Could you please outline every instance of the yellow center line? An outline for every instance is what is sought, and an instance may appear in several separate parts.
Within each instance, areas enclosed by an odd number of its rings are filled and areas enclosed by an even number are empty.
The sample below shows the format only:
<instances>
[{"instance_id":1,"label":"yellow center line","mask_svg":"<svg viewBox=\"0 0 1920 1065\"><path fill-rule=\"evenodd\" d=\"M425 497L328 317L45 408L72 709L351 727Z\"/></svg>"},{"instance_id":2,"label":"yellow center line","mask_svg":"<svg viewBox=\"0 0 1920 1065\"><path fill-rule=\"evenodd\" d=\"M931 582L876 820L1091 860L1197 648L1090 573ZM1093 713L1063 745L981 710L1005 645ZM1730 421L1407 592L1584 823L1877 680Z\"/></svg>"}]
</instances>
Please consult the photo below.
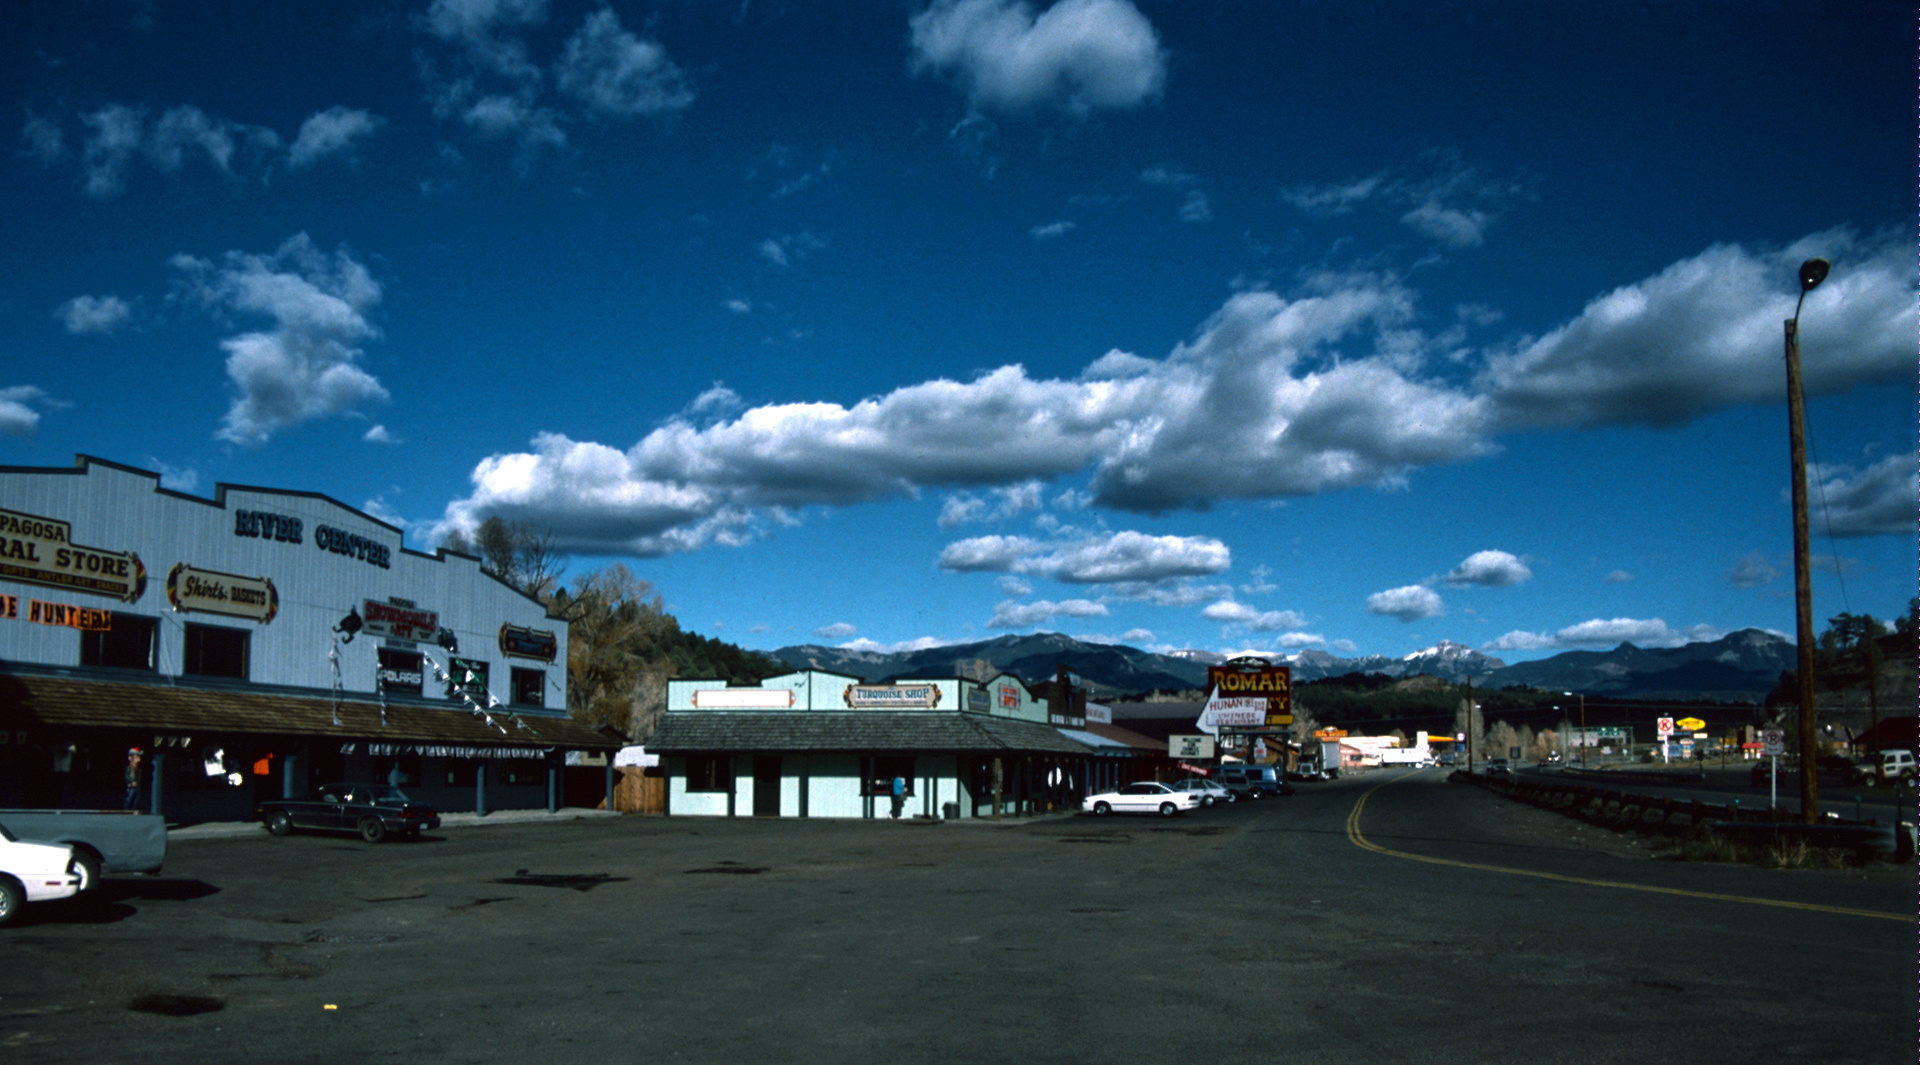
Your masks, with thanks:
<instances>
[{"instance_id":1,"label":"yellow center line","mask_svg":"<svg viewBox=\"0 0 1920 1065\"><path fill-rule=\"evenodd\" d=\"M1374 792L1395 781L1389 780L1370 788L1355 804L1346 821L1346 833L1351 842L1362 849L1384 855L1423 863L1507 874L1596 887L1620 889L1685 897L1889 920L1915 924L1915 915L1673 888L1572 876L1533 870L1419 855L1383 847L1368 840L1360 831L1360 819L1367 801Z\"/></svg>"}]
</instances>

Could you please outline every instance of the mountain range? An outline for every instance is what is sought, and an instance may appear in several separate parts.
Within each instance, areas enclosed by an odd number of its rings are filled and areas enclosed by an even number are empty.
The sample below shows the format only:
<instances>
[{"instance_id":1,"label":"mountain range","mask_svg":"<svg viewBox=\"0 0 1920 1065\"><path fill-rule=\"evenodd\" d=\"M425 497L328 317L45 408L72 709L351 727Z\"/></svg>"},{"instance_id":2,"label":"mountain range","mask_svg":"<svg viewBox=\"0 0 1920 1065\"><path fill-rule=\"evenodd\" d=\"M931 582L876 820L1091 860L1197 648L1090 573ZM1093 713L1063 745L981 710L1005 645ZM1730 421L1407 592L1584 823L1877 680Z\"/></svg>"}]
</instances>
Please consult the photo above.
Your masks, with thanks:
<instances>
[{"instance_id":1,"label":"mountain range","mask_svg":"<svg viewBox=\"0 0 1920 1065\"><path fill-rule=\"evenodd\" d=\"M1719 639L1672 648L1641 648L1626 642L1609 651L1574 651L1513 666L1450 640L1399 658L1375 655L1348 659L1313 649L1270 659L1291 668L1295 684L1354 673L1374 673L1393 677L1432 676L1457 684L1469 679L1484 688L1523 687L1599 696L1758 702L1779 683L1781 673L1795 668L1795 645L1779 636L1748 628ZM1005 671L1031 684L1051 680L1061 664L1080 676L1096 698L1204 687L1207 666L1227 661L1225 656L1203 651L1150 652L1122 645L1089 644L1064 635L1044 633L892 653L812 645L784 647L768 654L794 668L825 670L875 682L893 679L962 676L984 679Z\"/></svg>"}]
</instances>

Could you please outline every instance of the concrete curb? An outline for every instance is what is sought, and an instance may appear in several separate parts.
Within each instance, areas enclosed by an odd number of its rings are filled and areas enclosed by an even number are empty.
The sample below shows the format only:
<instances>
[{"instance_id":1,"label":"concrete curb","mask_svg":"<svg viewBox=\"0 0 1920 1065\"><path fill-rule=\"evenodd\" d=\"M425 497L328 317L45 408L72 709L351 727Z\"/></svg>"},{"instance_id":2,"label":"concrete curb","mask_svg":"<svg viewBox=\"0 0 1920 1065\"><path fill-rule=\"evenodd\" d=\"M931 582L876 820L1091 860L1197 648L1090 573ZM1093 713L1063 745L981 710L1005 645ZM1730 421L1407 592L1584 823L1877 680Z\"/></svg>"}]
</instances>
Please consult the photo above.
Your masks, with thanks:
<instances>
[{"instance_id":1,"label":"concrete curb","mask_svg":"<svg viewBox=\"0 0 1920 1065\"><path fill-rule=\"evenodd\" d=\"M566 807L553 814L543 810L503 810L491 812L483 816L470 812L441 814L441 828L435 831L505 824L543 822L550 823L596 818L619 817L623 814L599 809ZM265 833L263 826L255 821L238 822L210 822L167 829L169 842L224 838Z\"/></svg>"}]
</instances>

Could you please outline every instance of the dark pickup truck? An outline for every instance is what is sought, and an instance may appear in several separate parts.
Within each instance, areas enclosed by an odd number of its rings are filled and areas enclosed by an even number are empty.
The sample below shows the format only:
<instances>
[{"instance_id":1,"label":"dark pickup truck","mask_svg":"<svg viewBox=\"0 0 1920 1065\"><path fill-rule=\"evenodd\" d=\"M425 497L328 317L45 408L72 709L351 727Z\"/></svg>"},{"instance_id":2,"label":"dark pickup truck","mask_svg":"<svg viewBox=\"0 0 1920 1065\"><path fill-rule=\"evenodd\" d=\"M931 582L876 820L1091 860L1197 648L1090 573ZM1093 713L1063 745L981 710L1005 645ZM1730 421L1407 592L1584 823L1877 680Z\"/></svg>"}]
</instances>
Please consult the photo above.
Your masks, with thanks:
<instances>
[{"instance_id":1,"label":"dark pickup truck","mask_svg":"<svg viewBox=\"0 0 1920 1065\"><path fill-rule=\"evenodd\" d=\"M442 821L432 806L411 801L398 787L339 783L322 786L312 800L275 800L258 803L254 814L271 834L282 837L296 830L356 832L367 842L378 843L392 833L412 837L424 830L437 829Z\"/></svg>"}]
</instances>

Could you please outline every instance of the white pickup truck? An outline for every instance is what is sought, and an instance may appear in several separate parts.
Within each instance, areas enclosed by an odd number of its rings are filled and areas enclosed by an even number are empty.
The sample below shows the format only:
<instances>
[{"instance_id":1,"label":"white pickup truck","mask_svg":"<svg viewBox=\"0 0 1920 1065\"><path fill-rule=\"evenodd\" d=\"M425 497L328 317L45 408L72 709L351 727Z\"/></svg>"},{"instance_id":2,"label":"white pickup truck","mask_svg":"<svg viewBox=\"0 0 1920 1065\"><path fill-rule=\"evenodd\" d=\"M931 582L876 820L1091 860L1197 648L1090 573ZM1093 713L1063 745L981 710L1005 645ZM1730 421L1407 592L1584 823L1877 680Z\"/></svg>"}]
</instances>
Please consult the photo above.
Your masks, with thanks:
<instances>
[{"instance_id":1,"label":"white pickup truck","mask_svg":"<svg viewBox=\"0 0 1920 1065\"><path fill-rule=\"evenodd\" d=\"M166 857L167 837L165 819L158 815L106 810L0 809L0 828L18 841L70 845L81 880L80 891L85 892L97 887L102 874L125 872L158 873Z\"/></svg>"},{"instance_id":2,"label":"white pickup truck","mask_svg":"<svg viewBox=\"0 0 1920 1065\"><path fill-rule=\"evenodd\" d=\"M0 828L0 925L5 925L17 917L26 903L52 900L73 896L79 892L81 877L77 869L73 850L70 846L21 842Z\"/></svg>"}]
</instances>

